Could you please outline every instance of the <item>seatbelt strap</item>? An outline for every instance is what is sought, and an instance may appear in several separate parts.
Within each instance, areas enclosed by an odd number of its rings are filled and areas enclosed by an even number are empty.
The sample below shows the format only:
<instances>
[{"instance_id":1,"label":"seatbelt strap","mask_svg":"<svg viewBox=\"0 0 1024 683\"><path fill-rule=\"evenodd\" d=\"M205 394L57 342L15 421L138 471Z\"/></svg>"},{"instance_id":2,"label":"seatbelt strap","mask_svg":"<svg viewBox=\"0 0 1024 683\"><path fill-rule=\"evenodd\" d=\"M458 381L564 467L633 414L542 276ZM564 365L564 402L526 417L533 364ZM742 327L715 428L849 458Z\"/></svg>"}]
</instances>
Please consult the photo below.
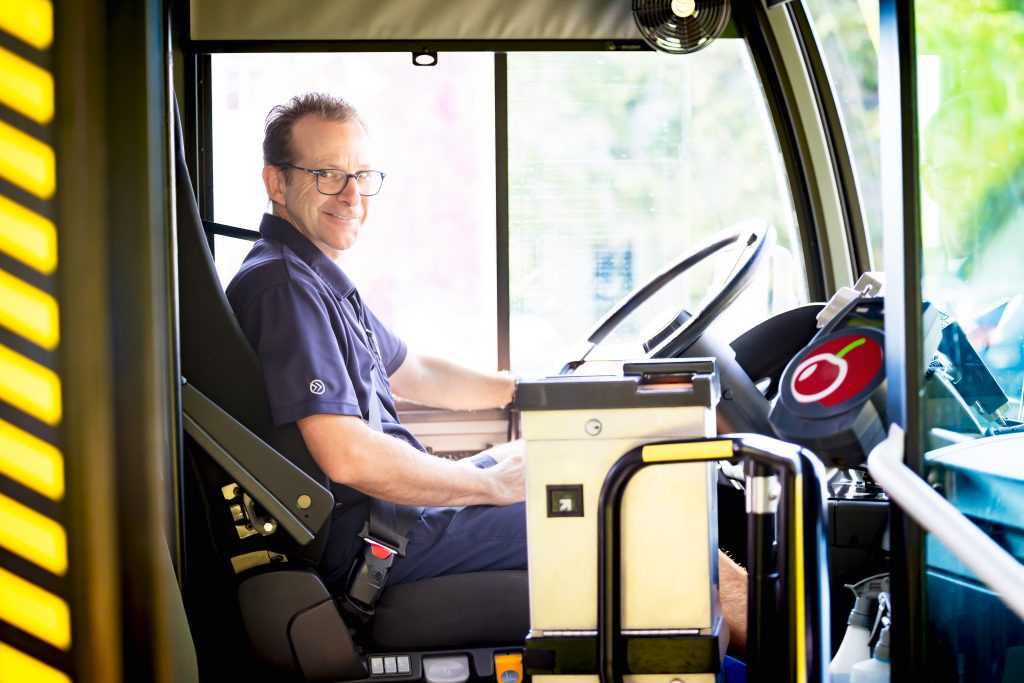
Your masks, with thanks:
<instances>
[{"instance_id":1,"label":"seatbelt strap","mask_svg":"<svg viewBox=\"0 0 1024 683\"><path fill-rule=\"evenodd\" d=\"M423 509L393 503L372 498L370 502L370 511L367 523L360 535L370 543L376 543L404 556L407 542L407 533L420 515ZM370 401L368 424L376 431L383 433L380 411L380 399L377 393L377 386L375 378L376 371L371 369L371 388L373 395Z\"/></svg>"},{"instance_id":2,"label":"seatbelt strap","mask_svg":"<svg viewBox=\"0 0 1024 683\"><path fill-rule=\"evenodd\" d=\"M350 571L344 605L345 609L365 622L374 615L374 607L382 592L395 554L404 555L407 542L407 533L421 514L422 509L370 498L368 519L359 535L367 544L362 557L357 557ZM378 394L376 375L378 368L383 368L383 363L373 332L368 323L357 294L354 290L349 299L363 328L366 345L375 361L370 370L371 388L367 420L369 427L384 434L381 417L381 400Z\"/></svg>"}]
</instances>

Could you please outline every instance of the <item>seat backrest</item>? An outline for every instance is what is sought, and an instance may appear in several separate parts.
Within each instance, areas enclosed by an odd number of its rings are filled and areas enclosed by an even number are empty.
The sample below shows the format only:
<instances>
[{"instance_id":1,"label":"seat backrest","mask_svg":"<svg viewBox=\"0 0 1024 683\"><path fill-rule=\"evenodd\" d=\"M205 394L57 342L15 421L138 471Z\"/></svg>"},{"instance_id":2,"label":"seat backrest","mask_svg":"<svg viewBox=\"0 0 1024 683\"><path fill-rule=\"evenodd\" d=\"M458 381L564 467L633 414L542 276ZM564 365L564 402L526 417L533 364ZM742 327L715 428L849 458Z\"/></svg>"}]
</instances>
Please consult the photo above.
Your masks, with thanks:
<instances>
[{"instance_id":1,"label":"seat backrest","mask_svg":"<svg viewBox=\"0 0 1024 683\"><path fill-rule=\"evenodd\" d=\"M311 457L295 424L275 426L272 421L258 358L241 329L220 285L186 164L180 122L176 113L176 192L181 373L185 380L320 484L330 488L330 483ZM260 543L248 538L239 552L247 552L264 547L289 556L304 558L314 563L318 560L327 536L325 527L317 535L317 539L307 546L299 546L284 533L277 533ZM211 504L216 505L220 486L231 482L208 462L196 462ZM230 556L233 549L219 548L220 554Z\"/></svg>"}]
</instances>

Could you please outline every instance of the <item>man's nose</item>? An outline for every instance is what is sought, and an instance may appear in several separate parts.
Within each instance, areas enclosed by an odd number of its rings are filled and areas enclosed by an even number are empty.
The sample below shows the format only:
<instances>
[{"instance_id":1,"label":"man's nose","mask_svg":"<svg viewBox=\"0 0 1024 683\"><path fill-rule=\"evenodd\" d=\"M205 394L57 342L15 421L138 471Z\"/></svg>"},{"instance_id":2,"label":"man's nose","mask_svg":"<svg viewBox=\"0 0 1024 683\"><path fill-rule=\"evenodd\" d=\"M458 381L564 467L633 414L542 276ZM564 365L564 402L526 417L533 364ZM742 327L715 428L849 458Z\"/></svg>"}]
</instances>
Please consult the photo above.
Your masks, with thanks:
<instances>
[{"instance_id":1,"label":"man's nose","mask_svg":"<svg viewBox=\"0 0 1024 683\"><path fill-rule=\"evenodd\" d=\"M346 184L341 192L337 196L348 204L353 205L360 201L360 195L358 191L358 186L356 178L352 177L349 177Z\"/></svg>"}]
</instances>

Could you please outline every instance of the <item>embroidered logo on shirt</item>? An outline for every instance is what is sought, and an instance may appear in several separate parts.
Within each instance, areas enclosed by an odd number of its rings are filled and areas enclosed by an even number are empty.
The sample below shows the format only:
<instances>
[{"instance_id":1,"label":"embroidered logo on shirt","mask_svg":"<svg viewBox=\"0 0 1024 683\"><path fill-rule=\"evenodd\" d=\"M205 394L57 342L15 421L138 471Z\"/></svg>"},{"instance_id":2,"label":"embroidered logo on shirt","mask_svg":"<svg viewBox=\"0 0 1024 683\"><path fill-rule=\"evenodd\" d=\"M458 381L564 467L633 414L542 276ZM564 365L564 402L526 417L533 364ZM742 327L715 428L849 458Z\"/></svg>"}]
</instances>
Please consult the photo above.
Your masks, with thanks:
<instances>
[{"instance_id":1,"label":"embroidered logo on shirt","mask_svg":"<svg viewBox=\"0 0 1024 683\"><path fill-rule=\"evenodd\" d=\"M326 388L324 382L319 379L315 379L310 383L309 388L312 393L317 395L321 395L325 392Z\"/></svg>"}]
</instances>

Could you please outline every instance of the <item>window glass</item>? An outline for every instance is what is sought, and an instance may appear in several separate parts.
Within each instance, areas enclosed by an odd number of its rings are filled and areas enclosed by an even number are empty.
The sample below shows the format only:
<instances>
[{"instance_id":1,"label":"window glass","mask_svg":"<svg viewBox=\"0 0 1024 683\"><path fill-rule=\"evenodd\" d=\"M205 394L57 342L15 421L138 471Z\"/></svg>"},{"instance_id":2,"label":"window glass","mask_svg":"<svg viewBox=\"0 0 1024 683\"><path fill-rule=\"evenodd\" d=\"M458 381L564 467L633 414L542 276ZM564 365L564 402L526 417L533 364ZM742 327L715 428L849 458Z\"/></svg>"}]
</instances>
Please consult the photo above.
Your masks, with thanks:
<instances>
[{"instance_id":1,"label":"window glass","mask_svg":"<svg viewBox=\"0 0 1024 683\"><path fill-rule=\"evenodd\" d=\"M372 200L372 212L355 247L342 255L342 265L376 313L413 348L491 370L497 365L497 331L495 217L494 57L490 54L458 53L440 55L436 67L413 66L409 54L223 54L212 58L214 191L215 221L254 230L269 205L261 178L263 128L268 110L300 93L319 91L342 97L356 106L367 124L373 148L374 165L387 174L381 193ZM240 240L216 238L217 263L222 282L227 285L251 244Z\"/></svg>"},{"instance_id":2,"label":"window glass","mask_svg":"<svg viewBox=\"0 0 1024 683\"><path fill-rule=\"evenodd\" d=\"M523 375L549 374L568 359L568 351L616 301L679 256L718 231L752 218L773 224L776 237L769 265L715 327L729 339L767 316L806 301L806 282L790 197L776 136L744 41L722 40L686 58L658 53L521 53L508 55L508 119L512 369ZM343 256L343 265L381 316L414 347L481 367L494 367L496 354L496 284L493 55L443 53L436 67L413 67L407 54L216 55L213 60L215 221L255 229L267 203L260 175L263 122L268 109L297 93L318 90L340 95L358 106L369 126L377 160L388 177L358 244ZM736 253L725 252L694 269L656 297L610 341L636 343L684 307L693 310L729 272ZM217 237L218 268L226 284L250 245Z\"/></svg>"},{"instance_id":3,"label":"window glass","mask_svg":"<svg viewBox=\"0 0 1024 683\"><path fill-rule=\"evenodd\" d=\"M923 297L939 315L938 334L926 316L925 353L931 360L922 405L928 480L997 544L1018 559L1024 558L1020 541L1024 471L1021 467L1022 398L1024 367L1024 181L1024 8L1018 0L933 0L915 5L922 248ZM953 551L931 534L925 543L928 629L925 640L929 680L979 681L1020 679L1013 652L1024 640L1024 624L995 594L982 588L976 576Z\"/></svg>"},{"instance_id":4,"label":"window glass","mask_svg":"<svg viewBox=\"0 0 1024 683\"><path fill-rule=\"evenodd\" d=\"M745 42L723 38L700 52L682 57L652 52L620 53L521 53L508 55L508 96L511 350L513 371L524 375L551 373L569 359L570 350L612 305L679 255L719 231L747 219L764 219L774 226L778 239L769 266L719 322L719 334L728 339L770 315L806 301L806 281L788 185L774 129ZM620 334L638 340L683 306L692 310L731 266L730 255L722 255L678 280L651 305L651 316L631 316L633 327ZM626 355L641 353L636 344Z\"/></svg>"},{"instance_id":5,"label":"window glass","mask_svg":"<svg viewBox=\"0 0 1024 683\"><path fill-rule=\"evenodd\" d=\"M1024 355L1024 280L1019 276L1024 259L1024 95L1024 9L1017 3L994 0L922 3L917 7L918 99L920 141L924 298L949 318L944 341L932 370L956 386L958 394L966 398L966 407L949 410L934 381L924 417L929 428L972 434L1022 419ZM976 406L972 398L990 376L999 386L986 392L991 397ZM970 352L977 353L984 365L970 364Z\"/></svg>"},{"instance_id":6,"label":"window glass","mask_svg":"<svg viewBox=\"0 0 1024 683\"><path fill-rule=\"evenodd\" d=\"M878 101L878 63L879 9L878 0L805 0L805 6L814 28L843 124L854 170L861 207L868 231L874 269L883 269L880 167L881 152Z\"/></svg>"}]
</instances>

